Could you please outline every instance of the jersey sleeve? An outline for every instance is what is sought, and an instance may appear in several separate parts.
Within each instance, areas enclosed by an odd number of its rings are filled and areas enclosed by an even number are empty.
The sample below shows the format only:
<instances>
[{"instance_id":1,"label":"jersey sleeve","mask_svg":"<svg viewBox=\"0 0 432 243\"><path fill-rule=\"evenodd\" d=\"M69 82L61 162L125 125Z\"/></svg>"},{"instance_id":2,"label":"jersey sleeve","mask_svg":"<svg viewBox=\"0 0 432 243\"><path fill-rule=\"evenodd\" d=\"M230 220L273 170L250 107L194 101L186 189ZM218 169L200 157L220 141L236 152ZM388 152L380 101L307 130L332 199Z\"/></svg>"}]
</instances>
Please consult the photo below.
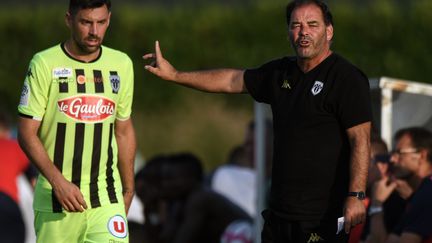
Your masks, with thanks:
<instances>
[{"instance_id":1,"label":"jersey sleeve","mask_svg":"<svg viewBox=\"0 0 432 243\"><path fill-rule=\"evenodd\" d=\"M26 116L36 120L42 120L44 115L48 100L48 94L50 82L50 73L47 67L40 56L35 55L30 63L24 83L18 107L18 111L20 115Z\"/></svg>"},{"instance_id":2,"label":"jersey sleeve","mask_svg":"<svg viewBox=\"0 0 432 243\"><path fill-rule=\"evenodd\" d=\"M343 76L336 85L337 93L337 97L334 102L336 113L341 122L342 126L346 129L353 127L362 123L372 121L372 108L370 94L369 82L366 76L360 70L353 68L351 72L344 72Z\"/></svg>"},{"instance_id":3,"label":"jersey sleeve","mask_svg":"<svg viewBox=\"0 0 432 243\"><path fill-rule=\"evenodd\" d=\"M132 111L132 107L134 87L134 76L133 65L131 60L128 56L126 61L125 64L124 73L122 74L121 81L121 86L119 94L120 95L119 99L117 112L115 117L119 120L127 120L130 116Z\"/></svg>"},{"instance_id":4,"label":"jersey sleeve","mask_svg":"<svg viewBox=\"0 0 432 243\"><path fill-rule=\"evenodd\" d=\"M277 68L278 64L281 60L275 60L267 63L257 68L247 69L244 74L244 79L245 85L249 93L256 101L271 104L274 99L275 94L274 93L274 81Z\"/></svg>"}]
</instances>

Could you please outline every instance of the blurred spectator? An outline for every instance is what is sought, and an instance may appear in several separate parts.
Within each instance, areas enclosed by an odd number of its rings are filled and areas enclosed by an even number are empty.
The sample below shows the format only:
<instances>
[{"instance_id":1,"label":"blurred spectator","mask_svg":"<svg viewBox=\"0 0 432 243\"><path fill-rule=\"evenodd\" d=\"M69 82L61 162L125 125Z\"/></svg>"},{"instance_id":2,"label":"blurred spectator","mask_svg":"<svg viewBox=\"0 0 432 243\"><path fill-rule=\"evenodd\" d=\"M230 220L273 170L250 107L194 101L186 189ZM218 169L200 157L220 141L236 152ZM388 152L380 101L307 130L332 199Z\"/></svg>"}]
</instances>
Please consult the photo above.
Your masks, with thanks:
<instances>
[{"instance_id":1,"label":"blurred spectator","mask_svg":"<svg viewBox=\"0 0 432 243\"><path fill-rule=\"evenodd\" d=\"M244 143L242 145L234 147L230 153L227 163L218 167L212 174L210 185L212 189L226 197L246 211L251 217L255 217L257 213L256 203L257 203L256 187L257 187L256 181L257 175L255 169L255 163L254 159L255 151L255 124L252 120L248 125L245 135ZM266 120L265 123L265 166L264 164L266 181L270 181L272 153L272 124L270 120Z\"/></svg>"},{"instance_id":2,"label":"blurred spectator","mask_svg":"<svg viewBox=\"0 0 432 243\"><path fill-rule=\"evenodd\" d=\"M143 231L144 225L144 217L143 210L144 210L142 202L139 198L135 193L132 200L131 205L128 212L127 219L129 234L129 243L143 243L148 241L145 241L144 230ZM138 181L137 177L139 172L141 171L144 165L144 159L141 153L138 150L135 157L134 167L135 177L135 181Z\"/></svg>"},{"instance_id":3,"label":"blurred spectator","mask_svg":"<svg viewBox=\"0 0 432 243\"><path fill-rule=\"evenodd\" d=\"M201 161L193 155L188 153L180 153L168 156L159 156L149 161L141 172L137 174L136 188L137 194L144 204L145 212L145 225L144 229L147 242L168 243L219 243L222 239L226 242L251 243L253 238L251 219L246 212L226 198L205 186L203 182L204 175Z\"/></svg>"},{"instance_id":4,"label":"blurred spectator","mask_svg":"<svg viewBox=\"0 0 432 243\"><path fill-rule=\"evenodd\" d=\"M11 120L9 115L5 111L0 111L0 195L0 226L1 242L8 243L23 243L25 240L25 225L23 219L22 213L19 207L19 196L17 182L18 177L24 173L28 179L34 186L36 174L35 169L30 164L27 158L20 148L17 142L11 138Z\"/></svg>"},{"instance_id":5,"label":"blurred spectator","mask_svg":"<svg viewBox=\"0 0 432 243\"><path fill-rule=\"evenodd\" d=\"M135 177L135 182L136 194L144 206L144 211L142 212L144 216L144 224L142 230L132 230L130 233L131 239L131 243L138 242L133 240L141 235L144 239L144 242L149 243L162 243L164 242L161 235L163 227L166 222L167 214L167 204L161 194L162 172L162 165L168 160L167 156L160 155L150 159L140 171L138 171Z\"/></svg>"},{"instance_id":6,"label":"blurred spectator","mask_svg":"<svg viewBox=\"0 0 432 243\"><path fill-rule=\"evenodd\" d=\"M374 189L372 195L372 207L374 212L371 217L371 237L367 242L407 242L412 243L431 242L432 238L432 168L432 133L424 128L414 127L399 130L395 135L396 145L396 149L392 152L391 161L393 167L391 171L391 176L385 175L380 180L375 183ZM397 191L401 197L408 199L408 204L402 217L393 231L389 232L385 229L384 225L382 205L386 202L393 191Z\"/></svg>"},{"instance_id":7,"label":"blurred spectator","mask_svg":"<svg viewBox=\"0 0 432 243\"><path fill-rule=\"evenodd\" d=\"M253 218L256 214L256 173L253 166L253 161L247 156L245 148L242 146L236 146L231 152L229 158L228 163L217 168L213 175L211 186L212 189L226 197L244 210Z\"/></svg>"},{"instance_id":8,"label":"blurred spectator","mask_svg":"<svg viewBox=\"0 0 432 243\"><path fill-rule=\"evenodd\" d=\"M372 188L375 182L379 181L383 176L388 175L390 163L390 156L388 152L387 146L383 139L376 134L372 134L371 139L371 161L369 165L367 187L366 194L368 199L364 200L369 211L373 212L370 207L370 200ZM388 200L383 203L384 219L384 224L387 231L391 230L395 227L401 216L404 210L406 203L404 199L400 197L398 193L396 191L390 195ZM351 231L350 238L350 243L364 242L368 237L370 230L370 216L367 215L365 223L357 226Z\"/></svg>"}]
</instances>

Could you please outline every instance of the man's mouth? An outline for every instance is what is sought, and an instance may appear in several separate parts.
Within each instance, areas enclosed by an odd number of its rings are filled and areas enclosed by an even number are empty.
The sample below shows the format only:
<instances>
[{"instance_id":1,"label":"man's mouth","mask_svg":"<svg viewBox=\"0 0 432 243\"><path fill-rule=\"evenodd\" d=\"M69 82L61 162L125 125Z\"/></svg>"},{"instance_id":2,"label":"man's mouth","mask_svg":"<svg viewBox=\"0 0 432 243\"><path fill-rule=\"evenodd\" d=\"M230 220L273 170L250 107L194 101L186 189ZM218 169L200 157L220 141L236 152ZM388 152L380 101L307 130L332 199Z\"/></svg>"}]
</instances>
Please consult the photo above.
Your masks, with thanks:
<instances>
[{"instance_id":1,"label":"man's mouth","mask_svg":"<svg viewBox=\"0 0 432 243\"><path fill-rule=\"evenodd\" d=\"M297 45L300 47L308 47L311 43L311 41L309 40L302 39L304 40L299 40Z\"/></svg>"}]
</instances>

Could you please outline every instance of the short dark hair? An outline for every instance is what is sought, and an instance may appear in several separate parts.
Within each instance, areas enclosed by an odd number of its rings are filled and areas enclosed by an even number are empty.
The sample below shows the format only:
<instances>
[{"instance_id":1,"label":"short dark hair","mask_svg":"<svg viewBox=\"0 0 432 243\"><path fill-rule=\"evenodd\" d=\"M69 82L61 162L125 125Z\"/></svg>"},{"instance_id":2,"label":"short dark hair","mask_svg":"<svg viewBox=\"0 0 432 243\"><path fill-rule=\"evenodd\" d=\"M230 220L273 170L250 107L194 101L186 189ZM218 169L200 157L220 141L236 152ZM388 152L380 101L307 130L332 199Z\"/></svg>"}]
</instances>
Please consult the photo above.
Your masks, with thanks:
<instances>
[{"instance_id":1,"label":"short dark hair","mask_svg":"<svg viewBox=\"0 0 432 243\"><path fill-rule=\"evenodd\" d=\"M372 133L371 136L371 147L373 147L378 154L383 154L388 153L388 149L387 145L383 139L378 135L374 133Z\"/></svg>"},{"instance_id":2,"label":"short dark hair","mask_svg":"<svg viewBox=\"0 0 432 243\"><path fill-rule=\"evenodd\" d=\"M294 9L300 6L311 4L318 6L321 10L326 26L332 25L333 27L333 18L329 8L323 1L319 0L294 0L287 5L286 10L286 17L287 25L289 26L291 18L292 13Z\"/></svg>"},{"instance_id":3,"label":"short dark hair","mask_svg":"<svg viewBox=\"0 0 432 243\"><path fill-rule=\"evenodd\" d=\"M0 108L0 128L2 128L8 130L12 127L12 119L10 115L7 111L2 108Z\"/></svg>"},{"instance_id":4,"label":"short dark hair","mask_svg":"<svg viewBox=\"0 0 432 243\"><path fill-rule=\"evenodd\" d=\"M102 7L104 5L106 5L108 10L110 11L111 7L111 1L109 0L70 0L69 5L69 10L68 10L71 15L75 15L79 10L84 9L90 9Z\"/></svg>"},{"instance_id":5,"label":"short dark hair","mask_svg":"<svg viewBox=\"0 0 432 243\"><path fill-rule=\"evenodd\" d=\"M199 182L202 182L204 178L204 172L201 161L198 157L191 153L187 152L183 152L181 153L177 153L173 154L169 157L169 161L170 165L176 168L180 174L180 175L185 176L189 178L194 179Z\"/></svg>"},{"instance_id":6,"label":"short dark hair","mask_svg":"<svg viewBox=\"0 0 432 243\"><path fill-rule=\"evenodd\" d=\"M397 131L395 135L395 141L400 140L402 136L406 135L410 136L412 142L414 147L418 149L426 149L428 153L428 158L427 158L430 163L432 163L432 132L422 127L407 127L409 128L404 128Z\"/></svg>"}]
</instances>

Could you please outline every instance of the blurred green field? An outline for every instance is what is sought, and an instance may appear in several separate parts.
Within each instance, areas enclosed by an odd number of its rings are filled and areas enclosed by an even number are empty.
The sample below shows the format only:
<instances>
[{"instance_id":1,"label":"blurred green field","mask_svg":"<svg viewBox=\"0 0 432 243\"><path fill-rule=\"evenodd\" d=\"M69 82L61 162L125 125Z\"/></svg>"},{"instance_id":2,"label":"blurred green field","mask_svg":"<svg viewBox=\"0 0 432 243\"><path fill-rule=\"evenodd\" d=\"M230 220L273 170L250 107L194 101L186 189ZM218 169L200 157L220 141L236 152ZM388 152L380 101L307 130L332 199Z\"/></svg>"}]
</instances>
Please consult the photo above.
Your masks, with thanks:
<instances>
[{"instance_id":1,"label":"blurred green field","mask_svg":"<svg viewBox=\"0 0 432 243\"><path fill-rule=\"evenodd\" d=\"M165 57L179 69L206 69L214 67L236 67L241 68L257 66L271 59L292 53L287 40L284 12L286 1L274 0L250 2L244 5L201 5L197 7L176 5L169 7L154 5L114 5L111 25L105 40L106 45L127 52L134 61L136 77L134 116L140 151L146 159L158 153L178 151L193 151L204 161L208 170L224 161L231 147L242 142L246 125L253 116L253 103L249 95L227 95L203 93L167 83L152 76L143 69L144 63L141 57L144 53L153 51L154 40L159 40ZM366 1L360 4L356 1L333 1L331 2L335 23L335 35L333 49L357 65L370 77L388 76L425 82L431 82L428 71L432 65L430 43L432 32L428 25L432 20L432 1L418 0L402 5L390 0ZM1 104L14 113L29 61L34 53L63 41L69 36L64 23L65 6L24 6L0 8L0 43L2 47L0 54L0 88Z\"/></svg>"}]
</instances>

